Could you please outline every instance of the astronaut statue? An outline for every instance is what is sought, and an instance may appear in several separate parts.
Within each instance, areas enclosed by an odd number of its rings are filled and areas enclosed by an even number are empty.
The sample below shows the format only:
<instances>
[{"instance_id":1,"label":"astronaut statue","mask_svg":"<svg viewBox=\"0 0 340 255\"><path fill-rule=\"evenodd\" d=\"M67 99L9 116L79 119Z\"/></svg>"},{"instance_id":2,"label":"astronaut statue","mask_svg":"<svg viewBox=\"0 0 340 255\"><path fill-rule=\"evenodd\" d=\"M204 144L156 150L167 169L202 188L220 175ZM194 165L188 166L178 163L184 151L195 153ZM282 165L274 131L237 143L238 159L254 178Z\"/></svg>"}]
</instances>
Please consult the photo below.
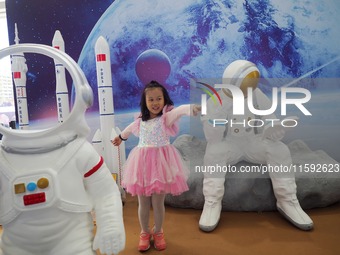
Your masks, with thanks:
<instances>
[{"instance_id":1,"label":"astronaut statue","mask_svg":"<svg viewBox=\"0 0 340 255\"><path fill-rule=\"evenodd\" d=\"M261 125L253 123L250 126L248 120L260 120L260 116L255 116L248 108L245 101L244 107L244 115L239 115L233 114L233 96L230 89L221 88L218 92L223 105L218 107L208 100L207 105L207 114L202 116L202 120L204 132L207 141L207 145L204 160L205 166L228 165L233 165L243 160L251 163L264 164L275 166L290 166L292 163L290 152L287 146L280 141L284 136L286 130L281 126L271 125L265 125L261 133L259 129ZM288 220L298 228L304 230L309 230L313 228L313 223L309 216L303 211L297 199L295 178L293 173L273 172L269 173L277 202L276 205L279 212ZM223 84L228 84L238 87L243 93L246 101L248 92L252 92L253 107L256 109L269 109L272 105L269 99L257 86L260 75L259 71L255 64L244 60L238 60L231 63L225 70L223 76ZM203 192L205 199L204 207L199 222L200 229L207 232L214 230L219 221L222 208L222 201L224 194L224 185L226 173L221 172L213 175L205 173L203 184ZM225 120L226 125L215 125L215 119ZM269 119L277 119L273 113L262 117Z\"/></svg>"},{"instance_id":2,"label":"astronaut statue","mask_svg":"<svg viewBox=\"0 0 340 255\"><path fill-rule=\"evenodd\" d=\"M103 160L86 139L89 129L85 120L85 111L92 103L92 91L83 73L79 67L68 55L49 46L33 44L22 44L9 47L0 51L0 57L21 52L42 54L60 61L69 72L74 82L76 95L75 102L68 119L54 127L45 129L25 130L14 130L0 126L0 131L3 135L0 150L0 223L3 229L0 247L0 254L9 255L17 254L34 255L40 254L59 255L95 255L97 248L103 254L118 254L125 246L125 233L123 221L121 196L117 186ZM97 227L95 236L93 241L94 229L91 214L92 209L96 214L96 221Z\"/></svg>"}]
</instances>

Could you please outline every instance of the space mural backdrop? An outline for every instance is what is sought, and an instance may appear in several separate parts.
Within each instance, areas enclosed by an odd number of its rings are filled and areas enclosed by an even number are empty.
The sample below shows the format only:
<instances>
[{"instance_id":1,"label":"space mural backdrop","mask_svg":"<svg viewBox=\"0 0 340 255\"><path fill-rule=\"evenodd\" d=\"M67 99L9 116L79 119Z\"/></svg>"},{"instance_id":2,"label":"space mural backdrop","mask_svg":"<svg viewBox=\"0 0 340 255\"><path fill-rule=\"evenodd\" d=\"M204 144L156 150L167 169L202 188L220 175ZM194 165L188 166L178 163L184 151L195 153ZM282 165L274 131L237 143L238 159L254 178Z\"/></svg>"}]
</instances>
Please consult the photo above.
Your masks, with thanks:
<instances>
[{"instance_id":1,"label":"space mural backdrop","mask_svg":"<svg viewBox=\"0 0 340 255\"><path fill-rule=\"evenodd\" d=\"M254 62L258 67L264 81L258 85L266 92L270 91L265 81L272 79L306 79L302 86L312 91L312 100L308 106L314 117L304 120L305 128L314 125L307 138L306 131L300 134L313 145L312 137L316 137L315 132L321 132L322 140L314 141L314 147L321 147L335 157L334 146L338 147L340 137L338 129L340 118L339 106L340 84L338 80L340 72L340 14L340 2L336 0L307 1L257 0L183 0L179 1L157 0L118 0L114 1L80 0L67 1L53 0L48 1L34 0L6 0L10 44L14 43L14 23L18 25L20 43L38 43L50 45L55 31L60 30L65 42L65 51L76 60L84 72L94 92L94 104L88 112L98 112L96 65L95 61L94 46L99 36L103 36L109 44L111 53L111 68L115 110L117 114L137 110L139 106L140 94L145 82L152 79L160 80L168 89L175 105L189 102L192 80L211 78L216 79L221 78L225 68L234 60L245 59ZM27 88L30 120L48 118L56 115L55 92L55 78L53 61L33 54L27 54L28 74ZM143 58L150 61L150 68L146 71L141 63ZM67 77L71 92L72 81Z\"/></svg>"}]
</instances>

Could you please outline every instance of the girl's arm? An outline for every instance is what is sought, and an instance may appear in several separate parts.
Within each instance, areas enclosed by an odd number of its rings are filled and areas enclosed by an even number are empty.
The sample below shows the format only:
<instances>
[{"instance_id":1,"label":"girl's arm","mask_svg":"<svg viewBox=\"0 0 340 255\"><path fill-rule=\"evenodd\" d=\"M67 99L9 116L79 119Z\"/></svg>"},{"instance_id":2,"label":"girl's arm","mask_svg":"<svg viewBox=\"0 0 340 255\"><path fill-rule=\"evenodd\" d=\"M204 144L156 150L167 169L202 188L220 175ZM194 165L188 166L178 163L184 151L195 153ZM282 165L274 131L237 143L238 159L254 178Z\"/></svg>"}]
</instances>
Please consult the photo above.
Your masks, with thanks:
<instances>
[{"instance_id":1,"label":"girl's arm","mask_svg":"<svg viewBox=\"0 0 340 255\"><path fill-rule=\"evenodd\" d=\"M121 134L113 139L112 142L113 145L118 146L122 143L120 142L127 140L127 139L130 135L132 132L133 127L135 124L135 122L133 122L125 128L121 133Z\"/></svg>"},{"instance_id":2,"label":"girl's arm","mask_svg":"<svg viewBox=\"0 0 340 255\"><path fill-rule=\"evenodd\" d=\"M185 104L173 109L173 110L170 111L165 113L166 115L166 125L169 126L170 126L181 117L185 115L188 116L192 115L196 116L197 114L201 109L201 107L197 105L195 105Z\"/></svg>"},{"instance_id":3,"label":"girl's arm","mask_svg":"<svg viewBox=\"0 0 340 255\"><path fill-rule=\"evenodd\" d=\"M135 122L138 120L136 120L133 122L124 129L121 133L122 134L120 134L123 139L128 139L128 138L132 132L133 128L136 124Z\"/></svg>"}]
</instances>

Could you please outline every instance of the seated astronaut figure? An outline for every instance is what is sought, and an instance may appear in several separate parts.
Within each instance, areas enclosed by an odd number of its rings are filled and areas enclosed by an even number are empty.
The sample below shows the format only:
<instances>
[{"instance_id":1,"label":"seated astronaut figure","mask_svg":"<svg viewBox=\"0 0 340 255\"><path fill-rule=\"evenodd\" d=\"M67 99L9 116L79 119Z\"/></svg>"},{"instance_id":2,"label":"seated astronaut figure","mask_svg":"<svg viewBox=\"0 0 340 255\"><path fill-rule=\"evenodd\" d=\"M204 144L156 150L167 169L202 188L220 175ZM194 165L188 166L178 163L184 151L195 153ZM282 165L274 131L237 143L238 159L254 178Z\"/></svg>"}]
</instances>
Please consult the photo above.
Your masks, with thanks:
<instances>
[{"instance_id":1,"label":"seated astronaut figure","mask_svg":"<svg viewBox=\"0 0 340 255\"><path fill-rule=\"evenodd\" d=\"M271 107L271 103L269 99L257 86L260 75L258 68L253 63L243 60L238 60L231 63L225 70L223 76L223 83L236 86L244 93L244 115L237 115L233 114L233 103L232 94L230 90L223 88L217 92L222 100L222 105L218 107L212 103L210 98L207 103L207 114L202 116L202 120L204 132L207 141L207 145L204 160L205 166L228 165L234 165L241 161L245 161L258 164L265 164L273 166L288 166L292 164L290 152L287 146L280 141L284 136L285 132L284 128L277 128L273 125L269 127L265 126L266 133L260 132L255 124L247 125L247 120L254 120L264 117L267 119L277 119L274 114L259 117L254 115L248 108L246 103L248 88L251 88L253 103L254 108L267 110ZM296 195L296 186L294 173L289 173L271 172L269 174L276 199L276 205L279 212L288 220L298 228L304 230L309 230L313 228L313 223L309 216L304 212L300 205ZM212 175L206 172L203 182L203 192L205 199L204 207L199 222L199 228L204 231L209 232L214 230L218 224L222 207L222 201L224 194L225 172ZM215 119L223 119L229 122L223 125L214 125Z\"/></svg>"},{"instance_id":2,"label":"seated astronaut figure","mask_svg":"<svg viewBox=\"0 0 340 255\"><path fill-rule=\"evenodd\" d=\"M74 82L76 94L75 103L68 119L54 127L47 129L15 130L0 126L0 131L3 135L0 150L0 222L2 226L2 233L0 247L0 254L9 255L19 254L32 255L44 254L55 255L95 255L97 249L103 254L118 254L125 246L125 233L123 221L122 202L118 187L106 165L90 143L86 139L89 129L85 119L85 111L92 103L92 91L83 73L76 63L67 55L49 46L33 44L21 44L6 48L0 51L0 58L10 54L21 52L30 52L42 54L60 60L69 72ZM96 220L97 230L94 238L94 226L91 214L93 209L96 214Z\"/></svg>"}]
</instances>

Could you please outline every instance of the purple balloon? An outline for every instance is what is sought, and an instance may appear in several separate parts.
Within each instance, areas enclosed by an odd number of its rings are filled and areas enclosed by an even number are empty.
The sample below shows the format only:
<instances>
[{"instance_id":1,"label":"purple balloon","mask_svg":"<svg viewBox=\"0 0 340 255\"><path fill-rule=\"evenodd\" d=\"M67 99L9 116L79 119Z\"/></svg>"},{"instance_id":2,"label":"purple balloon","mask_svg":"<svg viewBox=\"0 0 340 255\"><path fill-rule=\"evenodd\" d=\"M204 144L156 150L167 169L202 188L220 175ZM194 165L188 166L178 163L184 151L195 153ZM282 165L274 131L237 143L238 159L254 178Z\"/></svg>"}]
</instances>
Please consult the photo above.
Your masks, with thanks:
<instances>
[{"instance_id":1,"label":"purple balloon","mask_svg":"<svg viewBox=\"0 0 340 255\"><path fill-rule=\"evenodd\" d=\"M160 50L156 49L150 49L145 51L139 55L136 61L136 73L138 77L143 84L148 84L151 80L155 80L160 83L164 84L168 77L171 71L171 65L169 57L165 53Z\"/></svg>"}]
</instances>

